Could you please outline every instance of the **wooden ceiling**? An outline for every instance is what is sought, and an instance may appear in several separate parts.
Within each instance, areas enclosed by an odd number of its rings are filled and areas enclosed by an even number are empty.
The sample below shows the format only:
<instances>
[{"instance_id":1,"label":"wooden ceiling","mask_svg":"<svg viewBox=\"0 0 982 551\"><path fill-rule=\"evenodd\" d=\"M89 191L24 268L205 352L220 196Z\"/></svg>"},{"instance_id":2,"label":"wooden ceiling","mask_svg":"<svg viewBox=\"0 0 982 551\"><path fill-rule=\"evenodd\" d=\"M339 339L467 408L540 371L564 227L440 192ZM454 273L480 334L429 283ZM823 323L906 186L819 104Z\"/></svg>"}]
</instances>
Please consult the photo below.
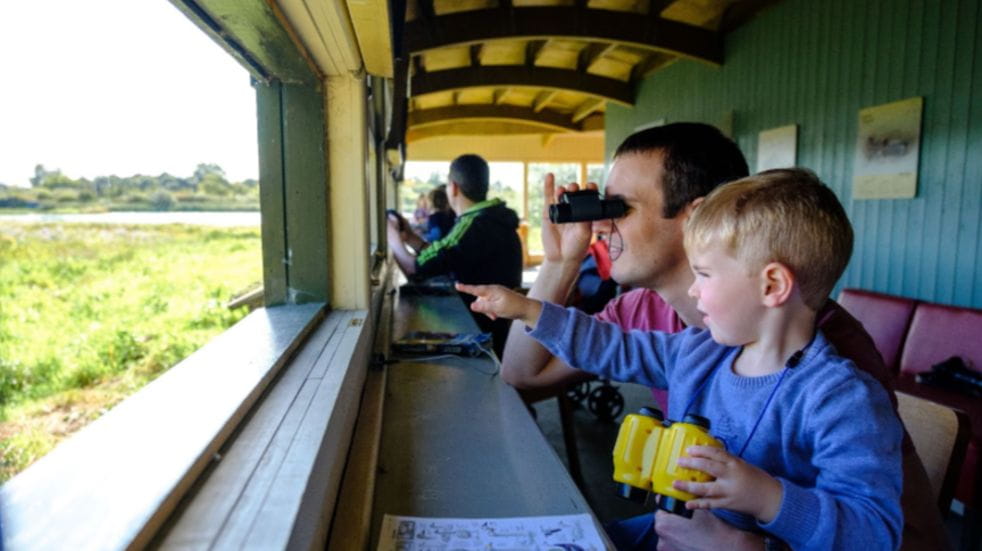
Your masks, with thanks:
<instances>
[{"instance_id":1,"label":"wooden ceiling","mask_svg":"<svg viewBox=\"0 0 982 551\"><path fill-rule=\"evenodd\" d=\"M724 36L775 0L343 0L266 0L317 74L323 77L368 73L393 79L393 114L384 148L404 152L407 143L431 137L535 134L548 137L568 133L599 133L604 127L604 114L609 104L634 105L637 85L646 77L682 58L717 66L725 62Z\"/></svg>"},{"instance_id":2,"label":"wooden ceiling","mask_svg":"<svg viewBox=\"0 0 982 551\"><path fill-rule=\"evenodd\" d=\"M723 36L772 1L744 0L408 0L402 38L403 49L395 64L397 84L405 71L408 114L405 123L407 141L448 134L460 135L564 133L602 129L607 104L633 105L636 85L647 76L683 57L716 66L724 62Z\"/></svg>"}]
</instances>

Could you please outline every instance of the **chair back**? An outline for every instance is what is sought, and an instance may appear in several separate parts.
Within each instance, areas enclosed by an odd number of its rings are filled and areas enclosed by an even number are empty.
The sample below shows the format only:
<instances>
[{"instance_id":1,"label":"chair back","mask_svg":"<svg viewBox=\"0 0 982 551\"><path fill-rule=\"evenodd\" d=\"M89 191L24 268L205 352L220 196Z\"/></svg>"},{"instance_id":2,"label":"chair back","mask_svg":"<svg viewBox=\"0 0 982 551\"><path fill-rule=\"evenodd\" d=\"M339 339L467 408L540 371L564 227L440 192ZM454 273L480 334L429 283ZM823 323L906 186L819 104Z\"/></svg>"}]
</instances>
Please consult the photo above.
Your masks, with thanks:
<instances>
[{"instance_id":1,"label":"chair back","mask_svg":"<svg viewBox=\"0 0 982 551\"><path fill-rule=\"evenodd\" d=\"M897 394L899 414L913 442L917 453L927 472L935 499L943 516L947 514L950 507L962 462L970 435L969 421L964 413L934 402L898 391Z\"/></svg>"},{"instance_id":2,"label":"chair back","mask_svg":"<svg viewBox=\"0 0 982 551\"><path fill-rule=\"evenodd\" d=\"M901 354L917 301L913 299L858 289L846 288L840 294L837 302L861 323L872 338L886 365L895 376L898 372Z\"/></svg>"}]
</instances>

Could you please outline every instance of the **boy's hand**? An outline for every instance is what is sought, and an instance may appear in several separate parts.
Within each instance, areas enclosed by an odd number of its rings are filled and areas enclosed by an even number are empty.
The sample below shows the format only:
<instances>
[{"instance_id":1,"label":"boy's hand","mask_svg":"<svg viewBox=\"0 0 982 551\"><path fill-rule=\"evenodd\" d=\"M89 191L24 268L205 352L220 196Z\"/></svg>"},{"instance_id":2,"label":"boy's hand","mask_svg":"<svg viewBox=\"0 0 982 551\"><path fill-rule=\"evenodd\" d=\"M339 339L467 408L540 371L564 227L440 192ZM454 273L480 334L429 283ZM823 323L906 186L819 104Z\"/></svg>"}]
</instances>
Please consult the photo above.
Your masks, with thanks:
<instances>
[{"instance_id":1,"label":"boy's hand","mask_svg":"<svg viewBox=\"0 0 982 551\"><path fill-rule=\"evenodd\" d=\"M770 522L777 516L783 497L783 490L779 481L760 468L754 466L722 449L708 446L690 446L687 450L688 457L680 457L678 461L679 466L690 468L704 472L717 479L711 482L674 481L673 488L694 494L699 497L687 502L686 507L692 509L724 508L752 515L764 524Z\"/></svg>"},{"instance_id":2,"label":"boy's hand","mask_svg":"<svg viewBox=\"0 0 982 551\"><path fill-rule=\"evenodd\" d=\"M477 300L472 303L470 307L472 311L482 313L493 319L500 317L504 318L521 320L529 326L534 328L541 312L541 302L529 299L522 295L499 285L468 285L457 282L456 290L476 296Z\"/></svg>"}]
</instances>

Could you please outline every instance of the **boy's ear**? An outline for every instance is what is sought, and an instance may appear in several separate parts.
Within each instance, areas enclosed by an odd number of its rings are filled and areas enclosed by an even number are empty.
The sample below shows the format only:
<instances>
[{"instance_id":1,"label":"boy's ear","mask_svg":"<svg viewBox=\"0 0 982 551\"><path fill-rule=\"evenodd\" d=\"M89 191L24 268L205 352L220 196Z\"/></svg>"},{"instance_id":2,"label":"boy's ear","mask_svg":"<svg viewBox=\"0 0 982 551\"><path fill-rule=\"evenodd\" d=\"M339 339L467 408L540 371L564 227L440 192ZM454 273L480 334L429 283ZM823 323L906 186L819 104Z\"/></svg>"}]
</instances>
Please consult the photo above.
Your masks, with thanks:
<instances>
[{"instance_id":1,"label":"boy's ear","mask_svg":"<svg viewBox=\"0 0 982 551\"><path fill-rule=\"evenodd\" d=\"M686 205L682 212L683 215L686 220L692 213L696 207L702 203L705 199L705 197L697 197Z\"/></svg>"},{"instance_id":2,"label":"boy's ear","mask_svg":"<svg viewBox=\"0 0 982 551\"><path fill-rule=\"evenodd\" d=\"M764 305L768 307L775 307L780 306L787 302L792 295L796 283L794 275L788 267L778 262L771 262L764 267L761 272L762 280L762 296Z\"/></svg>"}]
</instances>

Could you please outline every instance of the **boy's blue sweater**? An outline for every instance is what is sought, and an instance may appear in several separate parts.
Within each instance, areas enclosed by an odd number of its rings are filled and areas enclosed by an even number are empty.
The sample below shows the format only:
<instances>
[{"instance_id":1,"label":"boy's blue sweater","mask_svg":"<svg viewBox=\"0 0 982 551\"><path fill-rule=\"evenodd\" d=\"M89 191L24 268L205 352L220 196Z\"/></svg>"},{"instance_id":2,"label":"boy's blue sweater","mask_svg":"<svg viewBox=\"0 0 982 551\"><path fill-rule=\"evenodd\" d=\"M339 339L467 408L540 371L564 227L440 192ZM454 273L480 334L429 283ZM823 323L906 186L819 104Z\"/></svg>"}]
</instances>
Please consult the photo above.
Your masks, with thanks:
<instances>
[{"instance_id":1,"label":"boy's blue sweater","mask_svg":"<svg viewBox=\"0 0 982 551\"><path fill-rule=\"evenodd\" d=\"M597 320L578 311L545 303L537 327L530 334L569 365L610 379L670 389L667 419L680 420L690 399L696 395L689 411L710 419L712 434L726 443L727 450L736 455L744 445L759 417L761 422L742 458L780 480L784 495L777 517L765 525L750 517L727 510L714 510L716 515L742 529L767 531L799 551L826 549L870 550L899 548L903 523L900 499L902 483L901 460L902 429L883 387L837 353L820 332L805 350L797 365L789 370L766 411L761 411L782 373L749 378L734 374L731 367L741 348L721 345L712 340L710 331L692 328L676 334L635 331L626 333L618 326ZM697 390L708 378L708 383L697 396Z\"/></svg>"}]
</instances>

